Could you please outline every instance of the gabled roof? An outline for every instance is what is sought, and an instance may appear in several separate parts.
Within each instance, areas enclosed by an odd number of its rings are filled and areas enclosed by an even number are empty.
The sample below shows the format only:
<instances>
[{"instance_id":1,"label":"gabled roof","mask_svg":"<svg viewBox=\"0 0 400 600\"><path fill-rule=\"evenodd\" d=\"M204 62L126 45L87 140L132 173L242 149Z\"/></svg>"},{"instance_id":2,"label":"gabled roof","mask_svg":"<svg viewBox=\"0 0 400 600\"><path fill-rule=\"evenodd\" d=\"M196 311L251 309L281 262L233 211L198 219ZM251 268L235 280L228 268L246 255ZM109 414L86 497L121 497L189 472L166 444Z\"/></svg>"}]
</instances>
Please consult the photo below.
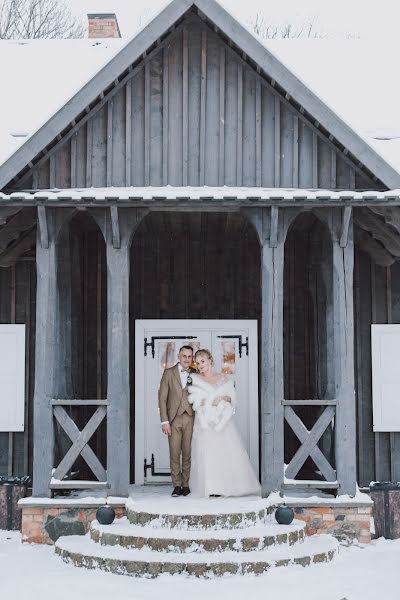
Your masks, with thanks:
<instances>
[{"instance_id":1,"label":"gabled roof","mask_svg":"<svg viewBox=\"0 0 400 600\"><path fill-rule=\"evenodd\" d=\"M360 162L389 188L400 187L400 174L356 132L347 124L295 75L262 43L215 0L173 0L132 39L75 94L63 107L58 110L7 159L0 167L0 189L16 176L20 171L79 115L92 102L126 70L163 37L191 8L195 8L225 36L231 40L263 72L277 83L281 89L301 107Z\"/></svg>"}]
</instances>

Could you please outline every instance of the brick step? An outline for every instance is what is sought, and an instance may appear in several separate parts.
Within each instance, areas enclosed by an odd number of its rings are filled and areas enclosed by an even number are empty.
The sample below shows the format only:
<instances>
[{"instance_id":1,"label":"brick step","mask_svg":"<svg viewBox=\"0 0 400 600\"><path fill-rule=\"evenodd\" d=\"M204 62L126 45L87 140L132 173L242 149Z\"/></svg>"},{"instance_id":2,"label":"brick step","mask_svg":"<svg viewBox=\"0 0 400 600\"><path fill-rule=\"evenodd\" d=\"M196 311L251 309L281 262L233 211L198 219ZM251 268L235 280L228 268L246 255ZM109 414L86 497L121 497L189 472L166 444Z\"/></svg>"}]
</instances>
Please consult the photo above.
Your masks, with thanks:
<instances>
[{"instance_id":1,"label":"brick step","mask_svg":"<svg viewBox=\"0 0 400 600\"><path fill-rule=\"evenodd\" d=\"M126 504L127 517L131 524L140 526L153 527L158 529L162 527L190 530L205 529L239 529L251 527L265 522L269 516L273 514L278 504L273 505L268 499L262 499L258 497L236 498L205 498L199 499L187 497L173 498L161 496L150 499L146 498L142 500L129 498Z\"/></svg>"},{"instance_id":2,"label":"brick step","mask_svg":"<svg viewBox=\"0 0 400 600\"><path fill-rule=\"evenodd\" d=\"M163 574L181 574L187 576L206 578L218 576L250 574L260 575L273 568L294 564L307 566L332 560L338 551L338 543L333 537L324 535L308 537L302 544L298 542L291 546L274 547L260 551L238 552L231 551L208 553L177 553L156 552L148 550L128 549L117 546L103 546L95 542L88 536L61 537L56 543L55 552L66 562L89 569L97 568L109 572L131 576L154 578Z\"/></svg>"},{"instance_id":3,"label":"brick step","mask_svg":"<svg viewBox=\"0 0 400 600\"><path fill-rule=\"evenodd\" d=\"M295 521L290 525L279 525L270 517L267 522L244 529L221 529L189 530L163 527L157 528L130 524L127 518L117 519L112 525L102 526L96 521L92 522L90 530L90 536L93 541L102 545L114 546L118 545L124 548L146 549L158 552L183 552L187 553L198 552L221 552L226 551L247 552L266 549L273 546L286 545L293 545L304 540L305 532L305 524L301 521Z\"/></svg>"}]
</instances>

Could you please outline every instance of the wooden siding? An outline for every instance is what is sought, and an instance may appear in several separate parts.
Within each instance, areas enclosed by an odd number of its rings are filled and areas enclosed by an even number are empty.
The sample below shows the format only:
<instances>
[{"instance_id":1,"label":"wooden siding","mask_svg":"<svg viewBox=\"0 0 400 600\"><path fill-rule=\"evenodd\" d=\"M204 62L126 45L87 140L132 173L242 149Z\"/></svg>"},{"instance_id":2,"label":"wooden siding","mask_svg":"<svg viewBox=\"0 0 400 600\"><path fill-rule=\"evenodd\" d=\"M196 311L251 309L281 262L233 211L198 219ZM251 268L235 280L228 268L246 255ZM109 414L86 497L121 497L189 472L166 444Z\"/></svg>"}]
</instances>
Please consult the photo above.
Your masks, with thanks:
<instances>
[{"instance_id":1,"label":"wooden siding","mask_svg":"<svg viewBox=\"0 0 400 600\"><path fill-rule=\"evenodd\" d=\"M355 291L354 295L355 317L355 348L356 352L355 371L357 406L357 439L359 484L364 486L373 481L400 481L400 433L373 433L371 362L371 324L400 323L400 263L396 262L391 267L381 267L375 264L368 255L356 248L355 257Z\"/></svg>"},{"instance_id":2,"label":"wooden siding","mask_svg":"<svg viewBox=\"0 0 400 600\"><path fill-rule=\"evenodd\" d=\"M24 175L18 184L19 188L115 186L209 185L356 189L375 188L374 184L310 122L290 105L288 101L199 18L191 16L134 69L127 83L117 85L100 109L96 107L83 124L77 126L74 133L59 141L33 173Z\"/></svg>"}]
</instances>

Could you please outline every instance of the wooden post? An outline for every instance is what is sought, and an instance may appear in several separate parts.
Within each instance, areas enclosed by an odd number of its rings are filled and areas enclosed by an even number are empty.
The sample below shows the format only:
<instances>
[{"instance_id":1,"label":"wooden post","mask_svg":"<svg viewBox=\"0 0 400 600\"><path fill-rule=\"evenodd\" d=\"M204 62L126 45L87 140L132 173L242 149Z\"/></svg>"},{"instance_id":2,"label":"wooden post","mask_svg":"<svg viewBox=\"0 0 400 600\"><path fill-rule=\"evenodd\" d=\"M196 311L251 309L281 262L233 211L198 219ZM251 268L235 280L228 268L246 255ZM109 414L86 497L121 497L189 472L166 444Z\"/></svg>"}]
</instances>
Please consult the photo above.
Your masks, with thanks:
<instances>
[{"instance_id":1,"label":"wooden post","mask_svg":"<svg viewBox=\"0 0 400 600\"><path fill-rule=\"evenodd\" d=\"M261 473L262 493L264 497L275 491L281 491L284 477L284 416L283 407L284 391L283 368L283 280L284 258L284 233L283 220L277 207L271 208L251 209L244 211L247 217L254 225L260 240L262 256L261 264L262 274L262 309L261 342L261 427L262 442L261 461L262 466Z\"/></svg>"},{"instance_id":2,"label":"wooden post","mask_svg":"<svg viewBox=\"0 0 400 600\"><path fill-rule=\"evenodd\" d=\"M339 494L356 495L356 419L354 373L354 334L353 311L353 279L354 257L353 230L352 217L345 221L347 244L343 244L343 218L341 209L333 209L332 223L333 245L333 281L332 308L333 326L331 330L333 338L332 351L333 355L327 358L333 360L334 393L337 401L337 407L335 428L336 432L336 456L337 478L339 485Z\"/></svg>"},{"instance_id":3,"label":"wooden post","mask_svg":"<svg viewBox=\"0 0 400 600\"><path fill-rule=\"evenodd\" d=\"M58 294L57 277L57 235L64 221L70 213L70 209L45 209L40 206L36 254L37 280L36 337L35 366L34 417L34 428L33 490L33 496L50 496L49 485L53 466L54 442L54 431L52 411L49 400L56 394L59 378L59 372L64 366L63 362L56 359L57 333Z\"/></svg>"},{"instance_id":4,"label":"wooden post","mask_svg":"<svg viewBox=\"0 0 400 600\"><path fill-rule=\"evenodd\" d=\"M122 209L116 213L107 212L106 242L107 254L107 366L108 375L107 388L107 398L109 402L107 417L107 480L110 486L110 494L127 497L130 480L130 379L129 298L130 246L133 234L145 213L139 209ZM119 232L119 243L115 245L115 230L118 225Z\"/></svg>"}]
</instances>

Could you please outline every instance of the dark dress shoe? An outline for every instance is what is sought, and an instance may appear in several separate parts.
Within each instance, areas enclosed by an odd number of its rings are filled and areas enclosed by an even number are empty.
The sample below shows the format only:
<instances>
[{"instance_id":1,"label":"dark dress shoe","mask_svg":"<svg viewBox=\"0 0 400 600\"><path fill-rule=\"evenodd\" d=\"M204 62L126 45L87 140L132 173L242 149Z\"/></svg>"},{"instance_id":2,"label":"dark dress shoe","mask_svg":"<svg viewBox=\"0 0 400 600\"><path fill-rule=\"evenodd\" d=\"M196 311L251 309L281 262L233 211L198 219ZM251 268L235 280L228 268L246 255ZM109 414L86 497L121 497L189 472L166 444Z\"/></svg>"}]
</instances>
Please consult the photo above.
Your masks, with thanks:
<instances>
[{"instance_id":1,"label":"dark dress shoe","mask_svg":"<svg viewBox=\"0 0 400 600\"><path fill-rule=\"evenodd\" d=\"M173 490L172 495L172 497L180 497L178 496L182 495L182 488L180 486L176 486Z\"/></svg>"},{"instance_id":2,"label":"dark dress shoe","mask_svg":"<svg viewBox=\"0 0 400 600\"><path fill-rule=\"evenodd\" d=\"M191 493L189 487L183 487L182 490L182 495L185 496L189 495Z\"/></svg>"}]
</instances>

